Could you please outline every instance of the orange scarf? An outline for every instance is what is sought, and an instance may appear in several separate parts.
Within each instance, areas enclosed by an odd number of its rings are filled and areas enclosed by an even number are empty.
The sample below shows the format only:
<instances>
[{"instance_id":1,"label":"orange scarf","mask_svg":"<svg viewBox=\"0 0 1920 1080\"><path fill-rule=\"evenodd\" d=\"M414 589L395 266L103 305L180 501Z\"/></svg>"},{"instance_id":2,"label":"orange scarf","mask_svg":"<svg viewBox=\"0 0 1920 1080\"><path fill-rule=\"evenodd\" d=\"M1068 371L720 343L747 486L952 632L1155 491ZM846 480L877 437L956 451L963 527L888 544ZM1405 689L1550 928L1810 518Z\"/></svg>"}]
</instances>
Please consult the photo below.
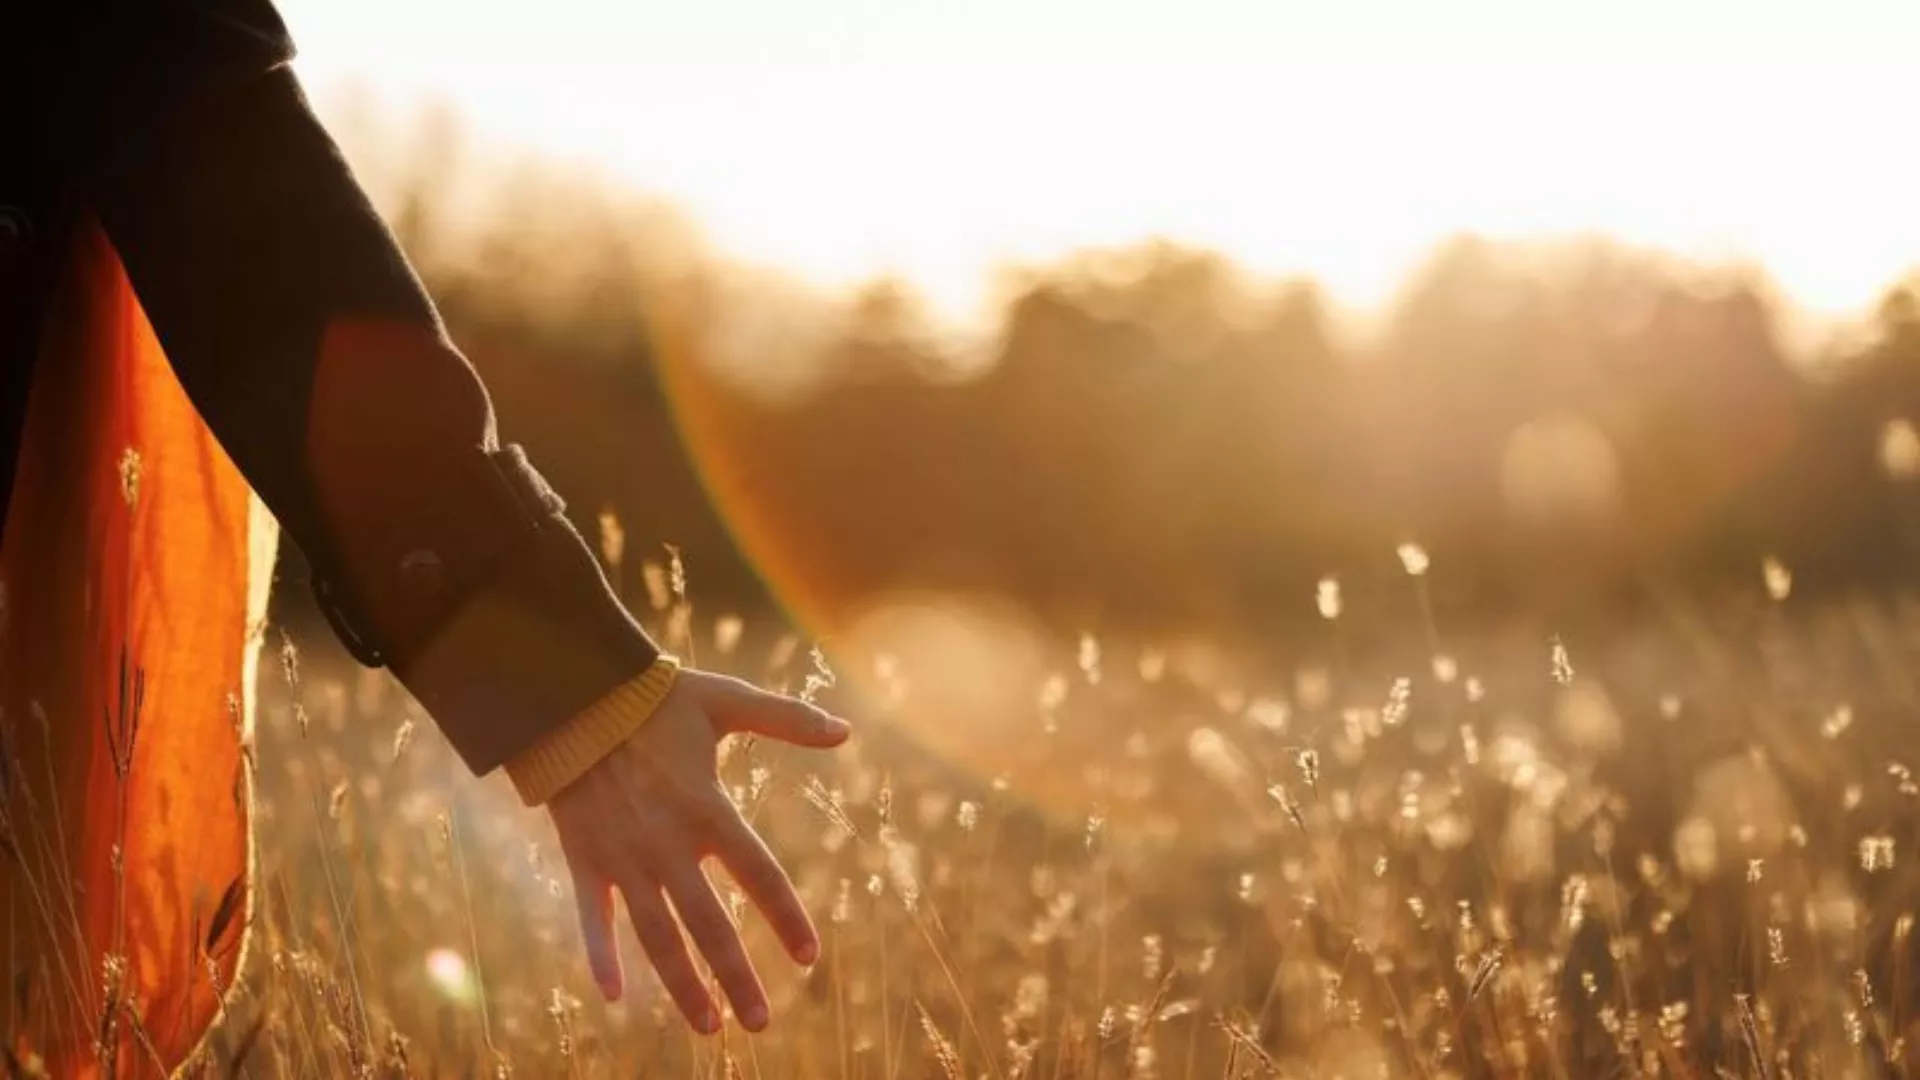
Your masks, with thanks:
<instances>
[{"instance_id":1,"label":"orange scarf","mask_svg":"<svg viewBox=\"0 0 1920 1080\"><path fill-rule=\"evenodd\" d=\"M103 231L91 222L77 231L39 357L0 557L0 724L5 733L0 833L12 853L0 853L0 963L7 964L3 1011L16 1057L38 1056L53 1077L166 1076L190 1058L217 1016L238 969L251 910L250 743L253 686L276 536L271 520L186 399Z\"/></svg>"}]
</instances>

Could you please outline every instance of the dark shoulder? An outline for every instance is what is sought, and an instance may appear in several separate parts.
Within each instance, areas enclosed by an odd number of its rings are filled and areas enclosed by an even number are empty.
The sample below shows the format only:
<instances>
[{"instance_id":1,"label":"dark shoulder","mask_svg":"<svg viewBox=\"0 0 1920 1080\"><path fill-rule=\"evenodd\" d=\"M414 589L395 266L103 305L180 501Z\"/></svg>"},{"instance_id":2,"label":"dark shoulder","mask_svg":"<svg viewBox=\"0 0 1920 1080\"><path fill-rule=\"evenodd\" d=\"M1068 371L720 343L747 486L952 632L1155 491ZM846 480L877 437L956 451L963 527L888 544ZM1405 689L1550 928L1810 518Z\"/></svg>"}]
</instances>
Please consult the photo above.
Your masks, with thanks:
<instances>
[{"instance_id":1,"label":"dark shoulder","mask_svg":"<svg viewBox=\"0 0 1920 1080\"><path fill-rule=\"evenodd\" d=\"M259 73L293 58L294 46L284 21L271 0L104 0L107 6L115 9L118 17L110 21L135 38L123 46L123 54L165 55L182 67L216 79Z\"/></svg>"},{"instance_id":2,"label":"dark shoulder","mask_svg":"<svg viewBox=\"0 0 1920 1080\"><path fill-rule=\"evenodd\" d=\"M18 149L47 169L81 172L97 164L117 146L146 136L180 110L204 97L243 83L292 60L295 48L284 22L271 0L26 0L15 33L0 35L0 74L6 85L0 107Z\"/></svg>"}]
</instances>

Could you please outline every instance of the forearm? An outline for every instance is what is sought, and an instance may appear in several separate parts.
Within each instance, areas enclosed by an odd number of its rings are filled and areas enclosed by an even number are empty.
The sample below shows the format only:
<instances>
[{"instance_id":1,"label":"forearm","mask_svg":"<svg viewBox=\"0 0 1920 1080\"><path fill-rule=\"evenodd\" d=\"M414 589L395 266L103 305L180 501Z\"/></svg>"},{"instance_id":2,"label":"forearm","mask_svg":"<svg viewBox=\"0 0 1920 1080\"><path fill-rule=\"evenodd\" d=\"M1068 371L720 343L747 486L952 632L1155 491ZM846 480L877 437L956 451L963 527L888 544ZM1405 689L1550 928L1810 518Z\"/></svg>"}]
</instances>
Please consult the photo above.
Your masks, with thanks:
<instances>
[{"instance_id":1,"label":"forearm","mask_svg":"<svg viewBox=\"0 0 1920 1080\"><path fill-rule=\"evenodd\" d=\"M337 627L364 660L389 665L442 726L469 765L483 773L519 753L649 666L658 653L611 593L591 554L529 465L499 447L491 403L474 370L448 340L422 287L284 68L230 93L198 103L109 162L87 188L182 383L214 433L308 557Z\"/></svg>"}]
</instances>

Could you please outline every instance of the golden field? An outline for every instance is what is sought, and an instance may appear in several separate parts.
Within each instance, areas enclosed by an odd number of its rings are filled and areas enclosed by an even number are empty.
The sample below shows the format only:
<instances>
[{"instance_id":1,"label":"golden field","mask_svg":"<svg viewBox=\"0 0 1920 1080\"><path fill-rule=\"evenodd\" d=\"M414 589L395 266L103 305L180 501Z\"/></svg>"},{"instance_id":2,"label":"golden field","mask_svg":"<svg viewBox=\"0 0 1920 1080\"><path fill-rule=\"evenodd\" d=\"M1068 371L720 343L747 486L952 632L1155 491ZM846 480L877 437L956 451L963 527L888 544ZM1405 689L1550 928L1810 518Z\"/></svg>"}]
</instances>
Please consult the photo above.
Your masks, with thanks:
<instances>
[{"instance_id":1,"label":"golden field","mask_svg":"<svg viewBox=\"0 0 1920 1080\"><path fill-rule=\"evenodd\" d=\"M705 616L672 596L657 621L668 642L712 666L799 689L808 681L861 728L839 756L732 743L724 772L799 882L827 942L819 965L793 972L748 913L743 918L777 1004L766 1035L694 1038L643 976L618 1006L600 1002L585 967L566 873L540 815L518 807L504 782L474 782L383 675L347 671L325 648L287 643L264 695L259 737L261 904L239 1003L214 1044L220 1068L241 1075L913 1077L1904 1076L1911 1059L1915 786L1907 763L1920 613L1899 602L1793 606L1784 567L1708 612L1676 603L1657 619L1559 635L1544 627L1453 633L1424 613L1430 570L1403 578L1398 635L1349 641L1337 582L1321 589L1325 636L1254 652L1194 641L1067 640L1039 655L1023 713L965 732L927 726L912 666L882 654L836 672L776 622Z\"/></svg>"}]
</instances>

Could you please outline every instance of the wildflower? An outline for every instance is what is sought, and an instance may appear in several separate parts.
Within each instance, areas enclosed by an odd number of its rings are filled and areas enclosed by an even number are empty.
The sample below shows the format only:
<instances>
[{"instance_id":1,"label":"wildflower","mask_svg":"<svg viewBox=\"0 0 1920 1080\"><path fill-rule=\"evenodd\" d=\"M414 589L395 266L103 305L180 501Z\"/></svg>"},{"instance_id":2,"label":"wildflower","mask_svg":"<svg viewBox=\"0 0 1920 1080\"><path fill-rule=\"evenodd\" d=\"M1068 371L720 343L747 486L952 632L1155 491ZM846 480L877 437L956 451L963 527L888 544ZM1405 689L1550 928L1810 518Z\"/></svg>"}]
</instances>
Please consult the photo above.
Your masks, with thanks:
<instances>
[{"instance_id":1,"label":"wildflower","mask_svg":"<svg viewBox=\"0 0 1920 1080\"><path fill-rule=\"evenodd\" d=\"M1463 759L1468 766L1479 765L1481 758L1481 747L1475 730L1471 724L1462 724L1459 730Z\"/></svg>"},{"instance_id":2,"label":"wildflower","mask_svg":"<svg viewBox=\"0 0 1920 1080\"><path fill-rule=\"evenodd\" d=\"M1077 662L1079 668L1089 685L1098 685L1101 680L1101 651L1098 641L1091 634L1083 633L1080 638Z\"/></svg>"},{"instance_id":3,"label":"wildflower","mask_svg":"<svg viewBox=\"0 0 1920 1080\"><path fill-rule=\"evenodd\" d=\"M920 895L920 886L918 870L918 851L914 846L900 839L894 829L887 827L882 829L881 840L886 856L886 868L893 887L907 911L916 911Z\"/></svg>"},{"instance_id":4,"label":"wildflower","mask_svg":"<svg viewBox=\"0 0 1920 1080\"><path fill-rule=\"evenodd\" d=\"M952 1042L943 1035L923 1005L916 1001L915 1005L921 1027L933 1049L935 1058L944 1080L964 1080L965 1076L958 1051Z\"/></svg>"},{"instance_id":5,"label":"wildflower","mask_svg":"<svg viewBox=\"0 0 1920 1080\"><path fill-rule=\"evenodd\" d=\"M1574 672L1566 647L1559 637L1555 636L1552 641L1551 659L1552 663L1552 675L1556 682L1563 686L1568 686L1573 682Z\"/></svg>"},{"instance_id":6,"label":"wildflower","mask_svg":"<svg viewBox=\"0 0 1920 1080\"><path fill-rule=\"evenodd\" d=\"M1395 680L1390 690L1388 702L1382 712L1382 722L1388 726L1397 726L1405 720L1410 710L1409 702L1411 690L1411 681L1403 676Z\"/></svg>"},{"instance_id":7,"label":"wildflower","mask_svg":"<svg viewBox=\"0 0 1920 1080\"><path fill-rule=\"evenodd\" d=\"M730 655L736 649L744 631L744 622L738 615L729 614L719 617L714 623L714 640L717 651L723 655Z\"/></svg>"},{"instance_id":8,"label":"wildflower","mask_svg":"<svg viewBox=\"0 0 1920 1080\"><path fill-rule=\"evenodd\" d=\"M684 603L687 598L687 577L684 560L680 549L670 544L663 544L669 558L668 569L669 586L672 596L677 600Z\"/></svg>"},{"instance_id":9,"label":"wildflower","mask_svg":"<svg viewBox=\"0 0 1920 1080\"><path fill-rule=\"evenodd\" d=\"M1767 1075L1764 1056L1761 1049L1757 1019L1753 1008L1750 995L1742 993L1734 995L1738 1006L1742 1038L1756 1069L1762 1076Z\"/></svg>"},{"instance_id":10,"label":"wildflower","mask_svg":"<svg viewBox=\"0 0 1920 1080\"><path fill-rule=\"evenodd\" d=\"M118 463L118 469L123 499L129 509L134 508L138 502L143 471L143 459L138 450L128 446L123 452Z\"/></svg>"},{"instance_id":11,"label":"wildflower","mask_svg":"<svg viewBox=\"0 0 1920 1080\"><path fill-rule=\"evenodd\" d=\"M281 636L280 662L283 676L290 689L297 689L299 682L299 655L297 646L283 628Z\"/></svg>"},{"instance_id":12,"label":"wildflower","mask_svg":"<svg viewBox=\"0 0 1920 1080\"><path fill-rule=\"evenodd\" d=\"M655 611L664 611L672 604L671 595L666 570L654 561L648 560L642 564L642 577L648 596L650 607Z\"/></svg>"},{"instance_id":13,"label":"wildflower","mask_svg":"<svg viewBox=\"0 0 1920 1080\"><path fill-rule=\"evenodd\" d=\"M626 538L624 530L612 508L608 507L600 512L598 519L601 551L605 564L610 571L617 571L622 564Z\"/></svg>"},{"instance_id":14,"label":"wildflower","mask_svg":"<svg viewBox=\"0 0 1920 1080\"><path fill-rule=\"evenodd\" d=\"M799 697L801 701L811 704L820 691L831 688L836 684L836 677L828 665L824 654L817 643L810 651L812 669L806 677Z\"/></svg>"},{"instance_id":15,"label":"wildflower","mask_svg":"<svg viewBox=\"0 0 1920 1080\"><path fill-rule=\"evenodd\" d=\"M1504 950L1496 946L1483 956L1473 976L1468 989L1467 999L1470 1003L1491 983L1505 962Z\"/></svg>"},{"instance_id":16,"label":"wildflower","mask_svg":"<svg viewBox=\"0 0 1920 1080\"><path fill-rule=\"evenodd\" d=\"M1300 772L1303 780L1311 790L1316 788L1320 777L1320 762L1318 752L1312 749L1301 749L1295 756L1296 766Z\"/></svg>"},{"instance_id":17,"label":"wildflower","mask_svg":"<svg viewBox=\"0 0 1920 1080\"><path fill-rule=\"evenodd\" d=\"M1889 835L1863 837L1859 843L1859 856L1862 869L1870 873L1890 870L1894 864L1894 838Z\"/></svg>"},{"instance_id":18,"label":"wildflower","mask_svg":"<svg viewBox=\"0 0 1920 1080\"><path fill-rule=\"evenodd\" d=\"M1569 877L1563 885L1562 894L1563 920L1569 932L1577 932L1584 922L1590 887L1586 876L1577 874Z\"/></svg>"},{"instance_id":19,"label":"wildflower","mask_svg":"<svg viewBox=\"0 0 1920 1080\"><path fill-rule=\"evenodd\" d=\"M1763 561L1763 578L1769 597L1777 603L1786 600L1791 593L1793 581L1791 571L1775 558L1769 557Z\"/></svg>"},{"instance_id":20,"label":"wildflower","mask_svg":"<svg viewBox=\"0 0 1920 1080\"><path fill-rule=\"evenodd\" d=\"M1397 553L1404 569L1408 575L1416 578L1424 576L1430 567L1429 555L1422 546L1409 542L1399 545Z\"/></svg>"},{"instance_id":21,"label":"wildflower","mask_svg":"<svg viewBox=\"0 0 1920 1080\"><path fill-rule=\"evenodd\" d=\"M1685 1022L1690 1011L1688 1003L1684 1001L1677 1001L1662 1006L1658 1022L1662 1037L1670 1044L1678 1049L1685 1049Z\"/></svg>"},{"instance_id":22,"label":"wildflower","mask_svg":"<svg viewBox=\"0 0 1920 1080\"><path fill-rule=\"evenodd\" d=\"M1342 613L1343 603L1340 584L1336 577L1329 576L1321 579L1317 586L1316 600L1318 612L1323 619L1330 621L1337 620Z\"/></svg>"},{"instance_id":23,"label":"wildflower","mask_svg":"<svg viewBox=\"0 0 1920 1080\"><path fill-rule=\"evenodd\" d=\"M1897 790L1900 794L1908 796L1920 795L1920 785L1916 785L1911 770L1903 764L1896 761L1888 764L1888 774L1895 779Z\"/></svg>"},{"instance_id":24,"label":"wildflower","mask_svg":"<svg viewBox=\"0 0 1920 1080\"><path fill-rule=\"evenodd\" d=\"M1285 784L1269 784L1267 788L1267 795L1280 805L1280 809L1286 811L1287 819L1304 831L1307 826L1307 819L1300 811L1300 806L1288 792Z\"/></svg>"},{"instance_id":25,"label":"wildflower","mask_svg":"<svg viewBox=\"0 0 1920 1080\"><path fill-rule=\"evenodd\" d=\"M837 789L829 791L817 776L810 776L802 789L803 797L849 837L857 837L860 833L844 808L841 794Z\"/></svg>"},{"instance_id":26,"label":"wildflower","mask_svg":"<svg viewBox=\"0 0 1920 1080\"><path fill-rule=\"evenodd\" d=\"M1879 448L1880 464L1885 473L1894 480L1909 480L1920 475L1920 433L1912 422L1902 417L1885 422L1880 433Z\"/></svg>"}]
</instances>

